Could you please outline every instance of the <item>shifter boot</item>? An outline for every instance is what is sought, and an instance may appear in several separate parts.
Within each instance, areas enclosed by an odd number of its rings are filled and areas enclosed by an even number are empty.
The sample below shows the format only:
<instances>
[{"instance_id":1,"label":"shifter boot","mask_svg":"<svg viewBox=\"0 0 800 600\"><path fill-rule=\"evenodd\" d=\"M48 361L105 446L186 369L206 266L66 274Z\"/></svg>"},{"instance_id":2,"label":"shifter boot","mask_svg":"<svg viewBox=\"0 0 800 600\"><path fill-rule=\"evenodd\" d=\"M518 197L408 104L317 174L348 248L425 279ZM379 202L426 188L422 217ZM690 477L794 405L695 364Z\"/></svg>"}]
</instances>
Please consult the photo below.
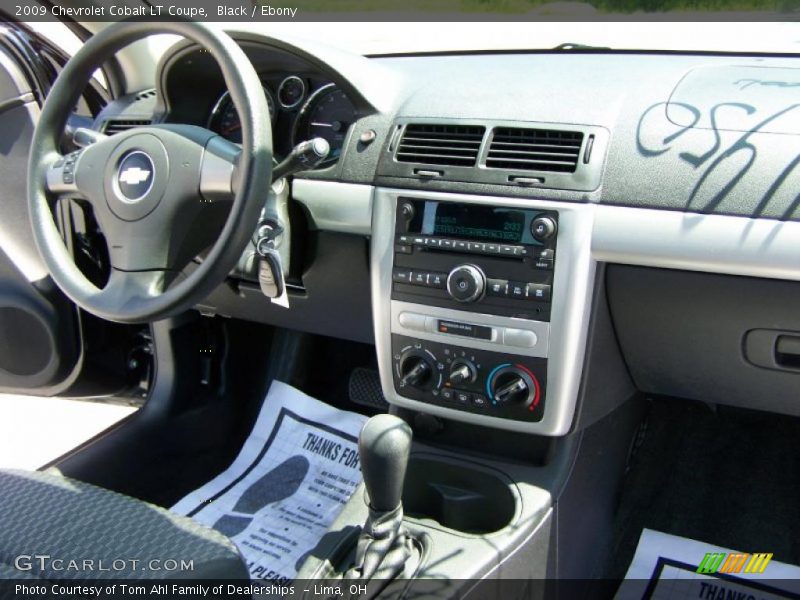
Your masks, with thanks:
<instances>
[{"instance_id":1,"label":"shifter boot","mask_svg":"<svg viewBox=\"0 0 800 600\"><path fill-rule=\"evenodd\" d=\"M413 541L403 525L403 514L402 505L398 505L395 510L387 512L370 509L369 515L358 541L354 566L345 573L345 579L366 581L376 579L389 581L402 573L413 550Z\"/></svg>"}]
</instances>

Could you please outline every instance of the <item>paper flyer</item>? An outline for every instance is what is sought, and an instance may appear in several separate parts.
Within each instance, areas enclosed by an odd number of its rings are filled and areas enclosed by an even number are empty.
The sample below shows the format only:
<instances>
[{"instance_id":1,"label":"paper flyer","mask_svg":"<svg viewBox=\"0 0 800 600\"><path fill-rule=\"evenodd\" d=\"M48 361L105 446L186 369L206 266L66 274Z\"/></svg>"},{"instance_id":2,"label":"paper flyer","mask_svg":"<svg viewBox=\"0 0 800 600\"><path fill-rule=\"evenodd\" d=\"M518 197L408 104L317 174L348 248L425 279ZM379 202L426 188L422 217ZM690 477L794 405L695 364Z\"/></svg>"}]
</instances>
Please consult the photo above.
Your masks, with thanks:
<instances>
[{"instance_id":1,"label":"paper flyer","mask_svg":"<svg viewBox=\"0 0 800 600\"><path fill-rule=\"evenodd\" d=\"M800 568L773 560L770 552L757 549L752 552L740 552L644 528L626 577L615 596L615 600L699 600L771 600L781 598L800 598Z\"/></svg>"},{"instance_id":2,"label":"paper flyer","mask_svg":"<svg viewBox=\"0 0 800 600\"><path fill-rule=\"evenodd\" d=\"M366 417L336 409L312 398L284 383L276 381L271 386L256 423L240 454L227 470L177 503L171 510L214 528L231 538L245 557L253 580L282 584L292 581L306 557L326 532L361 480L357 438Z\"/></svg>"}]
</instances>

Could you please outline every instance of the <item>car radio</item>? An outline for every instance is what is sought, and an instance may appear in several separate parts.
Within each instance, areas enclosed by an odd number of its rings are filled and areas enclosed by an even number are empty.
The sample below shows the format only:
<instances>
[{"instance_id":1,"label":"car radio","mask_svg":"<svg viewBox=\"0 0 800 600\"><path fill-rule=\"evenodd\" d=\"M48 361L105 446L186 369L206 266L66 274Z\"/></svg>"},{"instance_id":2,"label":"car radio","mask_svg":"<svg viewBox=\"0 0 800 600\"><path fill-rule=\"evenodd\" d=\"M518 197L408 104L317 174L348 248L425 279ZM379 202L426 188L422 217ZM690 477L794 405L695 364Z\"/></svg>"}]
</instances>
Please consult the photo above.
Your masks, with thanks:
<instances>
[{"instance_id":1,"label":"car radio","mask_svg":"<svg viewBox=\"0 0 800 600\"><path fill-rule=\"evenodd\" d=\"M397 207L393 272L393 299L463 310L545 321L549 321L558 225L557 212L400 198Z\"/></svg>"},{"instance_id":2,"label":"car radio","mask_svg":"<svg viewBox=\"0 0 800 600\"><path fill-rule=\"evenodd\" d=\"M396 205L392 275L392 377L396 393L409 399L456 410L522 421L540 421L545 401L550 312L556 256L559 221L558 211L399 197Z\"/></svg>"}]
</instances>

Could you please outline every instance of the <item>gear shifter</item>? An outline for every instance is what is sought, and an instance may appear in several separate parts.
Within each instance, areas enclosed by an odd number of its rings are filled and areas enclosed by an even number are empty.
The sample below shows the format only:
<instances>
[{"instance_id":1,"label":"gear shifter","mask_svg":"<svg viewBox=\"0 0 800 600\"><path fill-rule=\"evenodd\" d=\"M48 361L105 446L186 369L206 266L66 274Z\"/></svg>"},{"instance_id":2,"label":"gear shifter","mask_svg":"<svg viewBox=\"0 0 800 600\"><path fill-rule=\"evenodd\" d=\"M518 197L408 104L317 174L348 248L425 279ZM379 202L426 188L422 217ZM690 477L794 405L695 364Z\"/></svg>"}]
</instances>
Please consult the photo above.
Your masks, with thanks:
<instances>
[{"instance_id":1,"label":"gear shifter","mask_svg":"<svg viewBox=\"0 0 800 600\"><path fill-rule=\"evenodd\" d=\"M388 581L403 573L407 560L412 556L413 542L403 526L402 491L410 453L412 434L410 427L402 420L392 415L382 414L370 418L362 429L359 438L359 452L363 478L369 500L369 514L358 541L354 566L345 575L345 579L367 581L376 579Z\"/></svg>"},{"instance_id":2,"label":"gear shifter","mask_svg":"<svg viewBox=\"0 0 800 600\"><path fill-rule=\"evenodd\" d=\"M397 508L400 503L410 450L412 434L410 427L402 420L390 414L380 414L369 419L362 429L359 438L359 451L362 473L369 500L370 508L376 511L389 512Z\"/></svg>"}]
</instances>

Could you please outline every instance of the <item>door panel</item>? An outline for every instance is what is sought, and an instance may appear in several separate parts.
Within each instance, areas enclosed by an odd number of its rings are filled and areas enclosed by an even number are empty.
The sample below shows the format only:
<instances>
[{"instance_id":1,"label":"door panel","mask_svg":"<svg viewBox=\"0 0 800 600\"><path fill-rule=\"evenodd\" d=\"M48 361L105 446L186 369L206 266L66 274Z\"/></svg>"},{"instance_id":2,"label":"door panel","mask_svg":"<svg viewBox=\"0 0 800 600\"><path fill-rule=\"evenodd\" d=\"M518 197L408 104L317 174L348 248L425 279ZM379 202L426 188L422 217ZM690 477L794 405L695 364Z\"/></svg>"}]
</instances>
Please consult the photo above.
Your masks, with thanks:
<instances>
[{"instance_id":1,"label":"door panel","mask_svg":"<svg viewBox=\"0 0 800 600\"><path fill-rule=\"evenodd\" d=\"M50 394L58 393L71 382L79 364L80 348L76 309L53 284L35 246L28 217L26 194L27 157L31 138L39 111L37 100L24 72L13 57L0 47L0 171L0 297L0 391L31 392Z\"/></svg>"}]
</instances>

